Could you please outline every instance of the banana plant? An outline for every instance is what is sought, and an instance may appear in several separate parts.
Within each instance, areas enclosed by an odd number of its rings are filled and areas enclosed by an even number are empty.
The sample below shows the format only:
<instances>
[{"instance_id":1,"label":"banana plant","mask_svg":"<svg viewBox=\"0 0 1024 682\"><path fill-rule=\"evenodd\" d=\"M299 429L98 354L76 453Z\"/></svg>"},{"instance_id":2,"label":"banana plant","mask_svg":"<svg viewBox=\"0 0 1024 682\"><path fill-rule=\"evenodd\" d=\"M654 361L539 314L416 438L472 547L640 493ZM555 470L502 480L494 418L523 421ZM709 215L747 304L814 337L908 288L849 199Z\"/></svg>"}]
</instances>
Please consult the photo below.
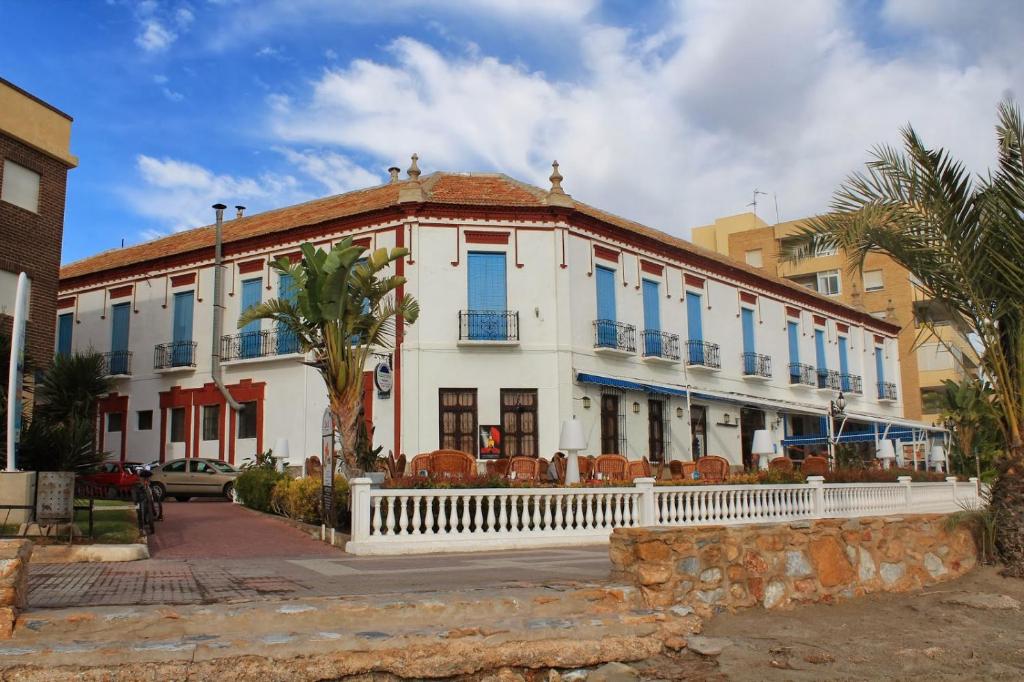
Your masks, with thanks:
<instances>
[{"instance_id":1,"label":"banana plant","mask_svg":"<svg viewBox=\"0 0 1024 682\"><path fill-rule=\"evenodd\" d=\"M301 246L302 259L295 263L287 256L271 262L272 269L290 278L291 286L279 296L244 310L238 321L239 329L254 320L267 319L276 322L279 332L292 335L300 351L313 357L309 363L323 378L341 447L343 473L350 476L358 470L357 455L358 424L362 410L362 376L371 353L391 350L406 327L414 323L419 316L419 305L412 296L399 295L399 289L407 281L405 277L388 273L391 265L409 253L405 248L381 248L371 251L347 237L327 251L306 243Z\"/></svg>"}]
</instances>

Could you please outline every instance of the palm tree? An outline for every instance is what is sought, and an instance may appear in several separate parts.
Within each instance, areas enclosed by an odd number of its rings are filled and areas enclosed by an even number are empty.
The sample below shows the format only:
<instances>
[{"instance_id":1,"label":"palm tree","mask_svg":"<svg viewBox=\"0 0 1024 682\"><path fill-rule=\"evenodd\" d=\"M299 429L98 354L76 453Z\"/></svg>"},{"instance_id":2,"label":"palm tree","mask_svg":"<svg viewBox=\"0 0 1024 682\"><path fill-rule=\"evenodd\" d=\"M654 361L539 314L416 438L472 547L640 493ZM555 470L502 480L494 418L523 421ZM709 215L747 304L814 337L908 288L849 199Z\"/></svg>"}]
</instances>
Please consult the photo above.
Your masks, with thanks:
<instances>
[{"instance_id":1,"label":"palm tree","mask_svg":"<svg viewBox=\"0 0 1024 682\"><path fill-rule=\"evenodd\" d=\"M1010 575L1024 576L1024 147L1024 128L1018 106L1004 101L997 110L998 165L995 171L975 179L945 149L928 149L910 125L902 130L903 150L877 146L865 170L849 177L834 194L830 212L808 222L800 247L789 255L798 259L814 242L846 251L851 272L861 268L868 253L883 252L908 270L928 296L976 334L982 350L981 366L992 387L1006 452L997 465L998 477L992 488L992 506L999 520L995 543Z\"/></svg>"},{"instance_id":2,"label":"palm tree","mask_svg":"<svg viewBox=\"0 0 1024 682\"><path fill-rule=\"evenodd\" d=\"M281 331L293 335L302 352L313 354L312 364L324 380L335 425L341 440L343 461L348 474L358 469L356 450L362 402L362 374L373 349L392 349L397 335L418 318L419 306L413 296L397 296L397 289L407 281L403 276L383 274L383 270L409 253L405 248L380 248L364 256L365 247L356 245L349 236L326 252L307 243L301 246L303 257L297 264L281 257L271 264L276 271L291 278L291 291L283 296L252 307L242 313L238 322L239 328L258 319L274 320Z\"/></svg>"},{"instance_id":3,"label":"palm tree","mask_svg":"<svg viewBox=\"0 0 1024 682\"><path fill-rule=\"evenodd\" d=\"M991 439L987 430L997 428L996 415L992 403L992 389L976 378L966 378L959 383L948 379L943 382L943 398L945 405L942 415L944 421L953 427L952 434L962 458L974 460L977 476L980 480L982 475L980 451Z\"/></svg>"}]
</instances>

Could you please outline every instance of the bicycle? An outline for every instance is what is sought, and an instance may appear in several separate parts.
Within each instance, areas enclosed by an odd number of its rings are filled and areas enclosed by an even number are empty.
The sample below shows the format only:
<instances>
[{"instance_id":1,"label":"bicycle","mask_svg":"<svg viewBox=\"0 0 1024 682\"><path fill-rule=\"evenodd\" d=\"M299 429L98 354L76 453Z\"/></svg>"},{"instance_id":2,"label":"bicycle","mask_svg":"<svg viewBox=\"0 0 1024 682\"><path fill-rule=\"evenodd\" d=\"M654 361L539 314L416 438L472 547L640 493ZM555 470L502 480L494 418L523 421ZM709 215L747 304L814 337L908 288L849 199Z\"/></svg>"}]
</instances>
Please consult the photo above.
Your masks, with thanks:
<instances>
[{"instance_id":1,"label":"bicycle","mask_svg":"<svg viewBox=\"0 0 1024 682\"><path fill-rule=\"evenodd\" d=\"M139 471L140 482L134 485L132 489L132 498L136 505L136 511L139 530L145 535L155 534L155 522L162 519L162 503L154 495L149 480L153 473L145 468Z\"/></svg>"}]
</instances>

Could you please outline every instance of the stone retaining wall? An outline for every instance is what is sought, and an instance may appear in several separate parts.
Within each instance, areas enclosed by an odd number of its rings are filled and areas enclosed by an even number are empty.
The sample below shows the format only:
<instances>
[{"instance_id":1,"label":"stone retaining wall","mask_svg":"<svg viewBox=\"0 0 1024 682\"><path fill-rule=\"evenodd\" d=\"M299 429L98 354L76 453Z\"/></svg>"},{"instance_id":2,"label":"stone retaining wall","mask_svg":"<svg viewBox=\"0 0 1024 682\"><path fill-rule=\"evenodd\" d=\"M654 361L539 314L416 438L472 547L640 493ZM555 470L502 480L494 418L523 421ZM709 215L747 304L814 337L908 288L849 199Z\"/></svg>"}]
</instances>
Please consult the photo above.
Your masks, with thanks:
<instances>
[{"instance_id":1,"label":"stone retaining wall","mask_svg":"<svg viewBox=\"0 0 1024 682\"><path fill-rule=\"evenodd\" d=\"M27 606L28 589L28 566L32 552L33 542L26 540L0 540L0 639L10 639L18 613Z\"/></svg>"},{"instance_id":2,"label":"stone retaining wall","mask_svg":"<svg viewBox=\"0 0 1024 682\"><path fill-rule=\"evenodd\" d=\"M963 527L947 533L942 515L914 515L902 517L868 517L856 519L829 519L778 524L675 528L664 527L616 529L611 537L610 556L617 576L640 586L645 601L652 607L683 605L704 616L721 609L761 605L767 608L783 608L801 603L832 602L873 592L902 592L962 575L976 564L976 547L971 533Z\"/></svg>"}]
</instances>

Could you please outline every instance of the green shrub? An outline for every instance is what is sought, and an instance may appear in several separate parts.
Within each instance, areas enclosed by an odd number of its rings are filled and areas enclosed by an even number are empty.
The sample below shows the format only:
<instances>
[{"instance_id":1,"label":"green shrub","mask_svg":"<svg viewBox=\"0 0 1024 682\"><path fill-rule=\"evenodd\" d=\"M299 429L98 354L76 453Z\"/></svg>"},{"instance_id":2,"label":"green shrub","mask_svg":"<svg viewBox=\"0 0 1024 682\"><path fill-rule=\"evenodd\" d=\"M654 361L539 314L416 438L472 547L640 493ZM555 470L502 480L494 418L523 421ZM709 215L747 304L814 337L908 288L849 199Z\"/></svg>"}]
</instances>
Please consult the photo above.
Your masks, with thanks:
<instances>
[{"instance_id":1,"label":"green shrub","mask_svg":"<svg viewBox=\"0 0 1024 682\"><path fill-rule=\"evenodd\" d=\"M242 504L256 510L266 512L271 511L272 494L275 484L287 478L285 474L266 468L251 468L242 472L235 480L235 490Z\"/></svg>"},{"instance_id":2,"label":"green shrub","mask_svg":"<svg viewBox=\"0 0 1024 682\"><path fill-rule=\"evenodd\" d=\"M271 510L285 517L312 524L319 524L323 522L322 513L322 485L320 477L303 477L294 479L288 478L277 482L272 492L271 503ZM336 514L346 509L348 505L348 481L337 475L334 480L334 507Z\"/></svg>"}]
</instances>

